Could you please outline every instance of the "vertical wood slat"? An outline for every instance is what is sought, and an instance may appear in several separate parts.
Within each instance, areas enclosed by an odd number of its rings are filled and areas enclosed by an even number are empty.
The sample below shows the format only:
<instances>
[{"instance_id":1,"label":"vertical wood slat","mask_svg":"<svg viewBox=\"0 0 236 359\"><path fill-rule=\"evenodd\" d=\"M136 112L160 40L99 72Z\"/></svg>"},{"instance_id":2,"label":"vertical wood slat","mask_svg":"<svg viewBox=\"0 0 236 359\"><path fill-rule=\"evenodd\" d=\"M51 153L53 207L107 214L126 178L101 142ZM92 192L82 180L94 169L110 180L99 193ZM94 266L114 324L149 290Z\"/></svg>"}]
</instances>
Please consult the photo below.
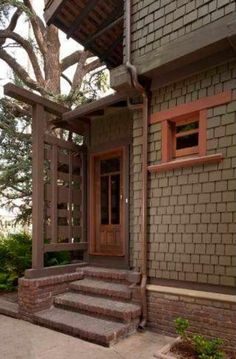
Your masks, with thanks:
<instances>
[{"instance_id":1,"label":"vertical wood slat","mask_svg":"<svg viewBox=\"0 0 236 359\"><path fill-rule=\"evenodd\" d=\"M69 243L72 243L72 235L73 237L72 228L72 209L73 191L72 185L73 177L73 166L72 157L72 153L73 152L69 151L69 200L69 219L68 217L69 222L69 226L68 231L69 229Z\"/></svg>"},{"instance_id":2,"label":"vertical wood slat","mask_svg":"<svg viewBox=\"0 0 236 359\"><path fill-rule=\"evenodd\" d=\"M44 107L41 105L37 104L33 106L32 113L32 174L33 184L32 205L33 203L32 218L33 227L32 236L32 269L38 269L43 268L44 264L44 134L46 123Z\"/></svg>"},{"instance_id":3,"label":"vertical wood slat","mask_svg":"<svg viewBox=\"0 0 236 359\"><path fill-rule=\"evenodd\" d=\"M58 225L58 216L57 209L58 197L57 178L58 158L58 149L57 145L54 144L52 147L51 166L51 181L52 191L51 210L51 214L52 232L52 236L51 240L53 244L57 242L57 237L58 233L57 229Z\"/></svg>"},{"instance_id":4,"label":"vertical wood slat","mask_svg":"<svg viewBox=\"0 0 236 359\"><path fill-rule=\"evenodd\" d=\"M82 164L80 172L81 178L81 182L80 186L81 190L81 203L80 214L81 212L80 221L80 226L82 227L81 234L81 241L83 242L87 242L87 165L86 167L87 161L87 154L84 150L81 153L81 164Z\"/></svg>"}]
</instances>

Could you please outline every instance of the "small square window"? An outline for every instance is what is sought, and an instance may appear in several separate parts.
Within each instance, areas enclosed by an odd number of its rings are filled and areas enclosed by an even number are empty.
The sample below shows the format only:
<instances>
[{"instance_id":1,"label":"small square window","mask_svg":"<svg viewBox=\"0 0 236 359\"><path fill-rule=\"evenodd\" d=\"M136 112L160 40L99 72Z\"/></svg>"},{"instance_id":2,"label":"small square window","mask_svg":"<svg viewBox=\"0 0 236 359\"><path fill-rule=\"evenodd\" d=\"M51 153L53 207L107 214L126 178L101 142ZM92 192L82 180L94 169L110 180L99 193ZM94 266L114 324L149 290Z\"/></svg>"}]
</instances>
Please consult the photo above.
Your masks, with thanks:
<instances>
[{"instance_id":1,"label":"small square window","mask_svg":"<svg viewBox=\"0 0 236 359\"><path fill-rule=\"evenodd\" d=\"M162 126L162 162L166 162L183 157L190 156L201 156L205 155L206 151L206 111L201 111L189 116L184 116L163 121Z\"/></svg>"},{"instance_id":2,"label":"small square window","mask_svg":"<svg viewBox=\"0 0 236 359\"><path fill-rule=\"evenodd\" d=\"M174 121L172 125L173 147L173 158L182 157L184 156L198 153L199 139L199 119L197 118L190 119L181 121Z\"/></svg>"}]
</instances>

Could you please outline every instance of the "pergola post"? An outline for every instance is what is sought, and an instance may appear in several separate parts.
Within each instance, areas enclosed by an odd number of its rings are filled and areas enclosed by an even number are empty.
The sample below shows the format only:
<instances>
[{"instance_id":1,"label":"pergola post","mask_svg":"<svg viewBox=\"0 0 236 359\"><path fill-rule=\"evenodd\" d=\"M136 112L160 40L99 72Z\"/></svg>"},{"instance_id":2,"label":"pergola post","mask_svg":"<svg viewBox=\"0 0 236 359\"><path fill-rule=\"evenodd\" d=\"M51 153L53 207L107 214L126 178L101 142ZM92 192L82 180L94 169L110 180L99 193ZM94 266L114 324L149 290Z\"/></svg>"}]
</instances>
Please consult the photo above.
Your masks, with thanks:
<instances>
[{"instance_id":1,"label":"pergola post","mask_svg":"<svg viewBox=\"0 0 236 359\"><path fill-rule=\"evenodd\" d=\"M33 183L32 206L32 221L33 225L32 238L32 269L39 269L44 267L44 135L46 127L46 123L44 107L38 104L33 105L32 118L32 175Z\"/></svg>"}]
</instances>

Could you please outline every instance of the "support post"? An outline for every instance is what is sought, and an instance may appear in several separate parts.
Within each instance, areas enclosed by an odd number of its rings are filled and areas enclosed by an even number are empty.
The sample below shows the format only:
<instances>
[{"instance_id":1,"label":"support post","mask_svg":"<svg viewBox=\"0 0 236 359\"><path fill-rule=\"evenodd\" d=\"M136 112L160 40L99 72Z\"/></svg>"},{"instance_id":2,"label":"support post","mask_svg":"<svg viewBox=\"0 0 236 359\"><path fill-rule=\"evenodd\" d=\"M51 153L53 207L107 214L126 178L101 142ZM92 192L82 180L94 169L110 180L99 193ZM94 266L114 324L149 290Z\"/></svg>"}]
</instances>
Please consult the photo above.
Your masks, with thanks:
<instances>
[{"instance_id":1,"label":"support post","mask_svg":"<svg viewBox=\"0 0 236 359\"><path fill-rule=\"evenodd\" d=\"M32 120L32 168L33 188L32 203L33 207L32 216L33 229L32 250L32 269L40 269L44 267L44 136L46 124L45 114L44 107L39 104L33 105Z\"/></svg>"}]
</instances>

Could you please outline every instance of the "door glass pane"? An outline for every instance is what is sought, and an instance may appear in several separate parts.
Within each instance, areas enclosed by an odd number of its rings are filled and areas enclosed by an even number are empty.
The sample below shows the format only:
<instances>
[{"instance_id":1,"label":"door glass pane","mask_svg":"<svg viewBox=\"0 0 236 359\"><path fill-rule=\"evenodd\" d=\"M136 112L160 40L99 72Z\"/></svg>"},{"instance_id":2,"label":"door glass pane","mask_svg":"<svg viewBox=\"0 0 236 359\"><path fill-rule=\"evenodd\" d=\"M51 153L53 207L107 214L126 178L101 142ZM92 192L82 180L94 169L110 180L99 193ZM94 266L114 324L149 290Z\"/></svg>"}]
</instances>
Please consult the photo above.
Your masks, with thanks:
<instances>
[{"instance_id":1,"label":"door glass pane","mask_svg":"<svg viewBox=\"0 0 236 359\"><path fill-rule=\"evenodd\" d=\"M109 177L107 176L103 176L105 177L101 177L101 224L109 224Z\"/></svg>"},{"instance_id":2,"label":"door glass pane","mask_svg":"<svg viewBox=\"0 0 236 359\"><path fill-rule=\"evenodd\" d=\"M111 178L111 223L114 224L119 224L120 222L120 175L118 174L116 175L112 175Z\"/></svg>"},{"instance_id":3,"label":"door glass pane","mask_svg":"<svg viewBox=\"0 0 236 359\"><path fill-rule=\"evenodd\" d=\"M111 173L112 172L116 172L120 170L120 158L110 158L112 159L102 160L101 161L101 174Z\"/></svg>"}]
</instances>

